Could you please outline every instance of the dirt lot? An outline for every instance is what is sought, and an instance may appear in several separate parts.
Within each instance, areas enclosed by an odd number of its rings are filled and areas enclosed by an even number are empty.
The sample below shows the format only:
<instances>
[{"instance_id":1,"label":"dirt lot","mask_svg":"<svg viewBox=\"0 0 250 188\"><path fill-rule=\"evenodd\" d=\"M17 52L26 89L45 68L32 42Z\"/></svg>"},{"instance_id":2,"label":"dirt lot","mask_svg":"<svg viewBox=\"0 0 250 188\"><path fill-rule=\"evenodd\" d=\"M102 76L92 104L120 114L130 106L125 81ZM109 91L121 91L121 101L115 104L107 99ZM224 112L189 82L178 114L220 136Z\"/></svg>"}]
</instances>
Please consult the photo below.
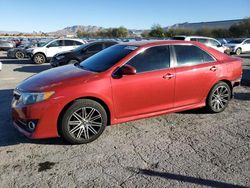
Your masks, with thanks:
<instances>
[{"instance_id":1,"label":"dirt lot","mask_svg":"<svg viewBox=\"0 0 250 188\"><path fill-rule=\"evenodd\" d=\"M49 64L41 65L34 65L28 60L7 60L4 53L0 53L0 59L3 63L3 69L0 73L0 187L123 187L201 187L205 186L216 187L250 187L250 55L244 55L244 74L242 86L236 89L234 98L225 112L218 114L208 114L201 110L195 110L136 121L108 127L102 136L96 141L90 144L73 146L64 144L61 139L38 140L34 141L27 139L16 131L11 124L10 106L13 88L22 80L33 74L50 68Z\"/></svg>"}]
</instances>

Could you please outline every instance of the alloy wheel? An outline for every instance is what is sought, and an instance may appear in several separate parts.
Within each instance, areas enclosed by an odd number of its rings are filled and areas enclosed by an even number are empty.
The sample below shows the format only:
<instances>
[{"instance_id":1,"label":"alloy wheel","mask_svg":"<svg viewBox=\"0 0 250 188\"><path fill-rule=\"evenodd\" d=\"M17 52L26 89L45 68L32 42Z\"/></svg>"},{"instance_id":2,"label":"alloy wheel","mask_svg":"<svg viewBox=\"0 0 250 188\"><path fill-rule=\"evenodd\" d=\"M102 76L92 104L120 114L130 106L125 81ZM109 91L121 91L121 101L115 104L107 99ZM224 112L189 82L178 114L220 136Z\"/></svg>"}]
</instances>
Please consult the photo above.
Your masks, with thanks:
<instances>
[{"instance_id":1,"label":"alloy wheel","mask_svg":"<svg viewBox=\"0 0 250 188\"><path fill-rule=\"evenodd\" d=\"M214 109L214 110L219 111L220 111L225 108L228 103L230 99L230 92L227 87L223 86L220 86L213 92L212 97L211 104Z\"/></svg>"},{"instance_id":2,"label":"alloy wheel","mask_svg":"<svg viewBox=\"0 0 250 188\"><path fill-rule=\"evenodd\" d=\"M19 59L23 59L24 57L24 53L23 53L19 51L17 52L16 53L16 58Z\"/></svg>"},{"instance_id":3,"label":"alloy wheel","mask_svg":"<svg viewBox=\"0 0 250 188\"><path fill-rule=\"evenodd\" d=\"M35 63L40 64L44 63L45 61L44 56L42 55L37 54L34 58Z\"/></svg>"},{"instance_id":4,"label":"alloy wheel","mask_svg":"<svg viewBox=\"0 0 250 188\"><path fill-rule=\"evenodd\" d=\"M102 117L100 112L96 109L92 107L83 107L73 112L71 116L68 121L68 130L71 136L76 139L79 140L86 140L86 141L90 139L94 136L98 134L101 129L102 125Z\"/></svg>"}]
</instances>

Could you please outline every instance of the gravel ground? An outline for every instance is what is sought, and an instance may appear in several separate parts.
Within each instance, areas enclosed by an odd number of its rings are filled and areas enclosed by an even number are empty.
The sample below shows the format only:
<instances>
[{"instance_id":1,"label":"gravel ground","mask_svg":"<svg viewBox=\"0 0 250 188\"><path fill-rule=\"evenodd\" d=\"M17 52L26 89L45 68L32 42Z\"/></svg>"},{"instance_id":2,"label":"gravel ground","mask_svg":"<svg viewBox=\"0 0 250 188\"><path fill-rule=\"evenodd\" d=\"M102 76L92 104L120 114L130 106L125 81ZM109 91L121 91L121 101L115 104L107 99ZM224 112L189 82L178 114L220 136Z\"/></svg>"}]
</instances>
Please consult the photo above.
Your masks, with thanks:
<instances>
[{"instance_id":1,"label":"gravel ground","mask_svg":"<svg viewBox=\"0 0 250 188\"><path fill-rule=\"evenodd\" d=\"M3 69L0 74L0 187L119 187L224 187L250 187L250 181L250 64L250 55L244 55L244 74L242 86L235 90L235 97L225 111L219 114L207 114L202 109L170 114L131 122L108 127L99 139L87 145L67 145L60 139L39 140L33 141L26 138L20 134L11 125L10 105L13 88L22 80L33 74L49 68L49 64L41 65L34 65L28 60L7 60L4 53L0 53L0 59L3 63Z\"/></svg>"}]
</instances>

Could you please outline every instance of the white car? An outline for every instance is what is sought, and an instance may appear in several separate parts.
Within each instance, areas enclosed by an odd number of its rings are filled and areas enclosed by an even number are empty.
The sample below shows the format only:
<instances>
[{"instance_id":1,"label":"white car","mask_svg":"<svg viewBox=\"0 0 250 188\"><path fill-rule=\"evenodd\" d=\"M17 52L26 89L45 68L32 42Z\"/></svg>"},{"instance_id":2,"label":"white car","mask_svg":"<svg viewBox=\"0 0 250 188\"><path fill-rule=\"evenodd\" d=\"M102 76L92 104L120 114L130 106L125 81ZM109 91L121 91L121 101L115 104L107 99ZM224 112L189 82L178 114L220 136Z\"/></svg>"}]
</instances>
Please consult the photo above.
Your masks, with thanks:
<instances>
[{"instance_id":1,"label":"white car","mask_svg":"<svg viewBox=\"0 0 250 188\"><path fill-rule=\"evenodd\" d=\"M250 52L250 38L246 39L235 39L230 41L225 45L231 50L228 50L232 53L236 53L234 54L239 55L242 53Z\"/></svg>"},{"instance_id":2,"label":"white car","mask_svg":"<svg viewBox=\"0 0 250 188\"><path fill-rule=\"evenodd\" d=\"M53 39L55 40L51 40L46 43L44 43L38 47L27 49L27 54L30 56L34 63L39 64L41 64L49 61L55 54L63 52L72 50L80 46L81 45L86 43L86 41L79 39Z\"/></svg>"},{"instance_id":3,"label":"white car","mask_svg":"<svg viewBox=\"0 0 250 188\"><path fill-rule=\"evenodd\" d=\"M171 39L176 40L180 40L191 41L195 41L205 44L205 45L215 49L223 53L227 52L228 49L229 48L223 45L217 40L213 38L197 36L176 36Z\"/></svg>"}]
</instances>

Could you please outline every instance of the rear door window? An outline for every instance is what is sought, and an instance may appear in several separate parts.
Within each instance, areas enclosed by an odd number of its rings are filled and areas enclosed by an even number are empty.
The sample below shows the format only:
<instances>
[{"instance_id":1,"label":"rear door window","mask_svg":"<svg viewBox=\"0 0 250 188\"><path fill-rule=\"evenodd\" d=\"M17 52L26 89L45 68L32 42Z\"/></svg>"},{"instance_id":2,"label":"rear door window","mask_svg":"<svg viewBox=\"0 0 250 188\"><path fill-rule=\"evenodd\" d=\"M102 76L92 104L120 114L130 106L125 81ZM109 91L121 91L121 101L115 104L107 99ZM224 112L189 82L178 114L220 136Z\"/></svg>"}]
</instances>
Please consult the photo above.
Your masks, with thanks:
<instances>
[{"instance_id":1,"label":"rear door window","mask_svg":"<svg viewBox=\"0 0 250 188\"><path fill-rule=\"evenodd\" d=\"M65 40L64 43L65 46L74 46L74 41L70 40Z\"/></svg>"},{"instance_id":2,"label":"rear door window","mask_svg":"<svg viewBox=\"0 0 250 188\"><path fill-rule=\"evenodd\" d=\"M181 66L185 66L201 64L205 62L210 62L214 61L214 58L207 53L196 46L190 45L174 45L174 47L176 55L176 61L177 59L176 65L177 67Z\"/></svg>"}]
</instances>

